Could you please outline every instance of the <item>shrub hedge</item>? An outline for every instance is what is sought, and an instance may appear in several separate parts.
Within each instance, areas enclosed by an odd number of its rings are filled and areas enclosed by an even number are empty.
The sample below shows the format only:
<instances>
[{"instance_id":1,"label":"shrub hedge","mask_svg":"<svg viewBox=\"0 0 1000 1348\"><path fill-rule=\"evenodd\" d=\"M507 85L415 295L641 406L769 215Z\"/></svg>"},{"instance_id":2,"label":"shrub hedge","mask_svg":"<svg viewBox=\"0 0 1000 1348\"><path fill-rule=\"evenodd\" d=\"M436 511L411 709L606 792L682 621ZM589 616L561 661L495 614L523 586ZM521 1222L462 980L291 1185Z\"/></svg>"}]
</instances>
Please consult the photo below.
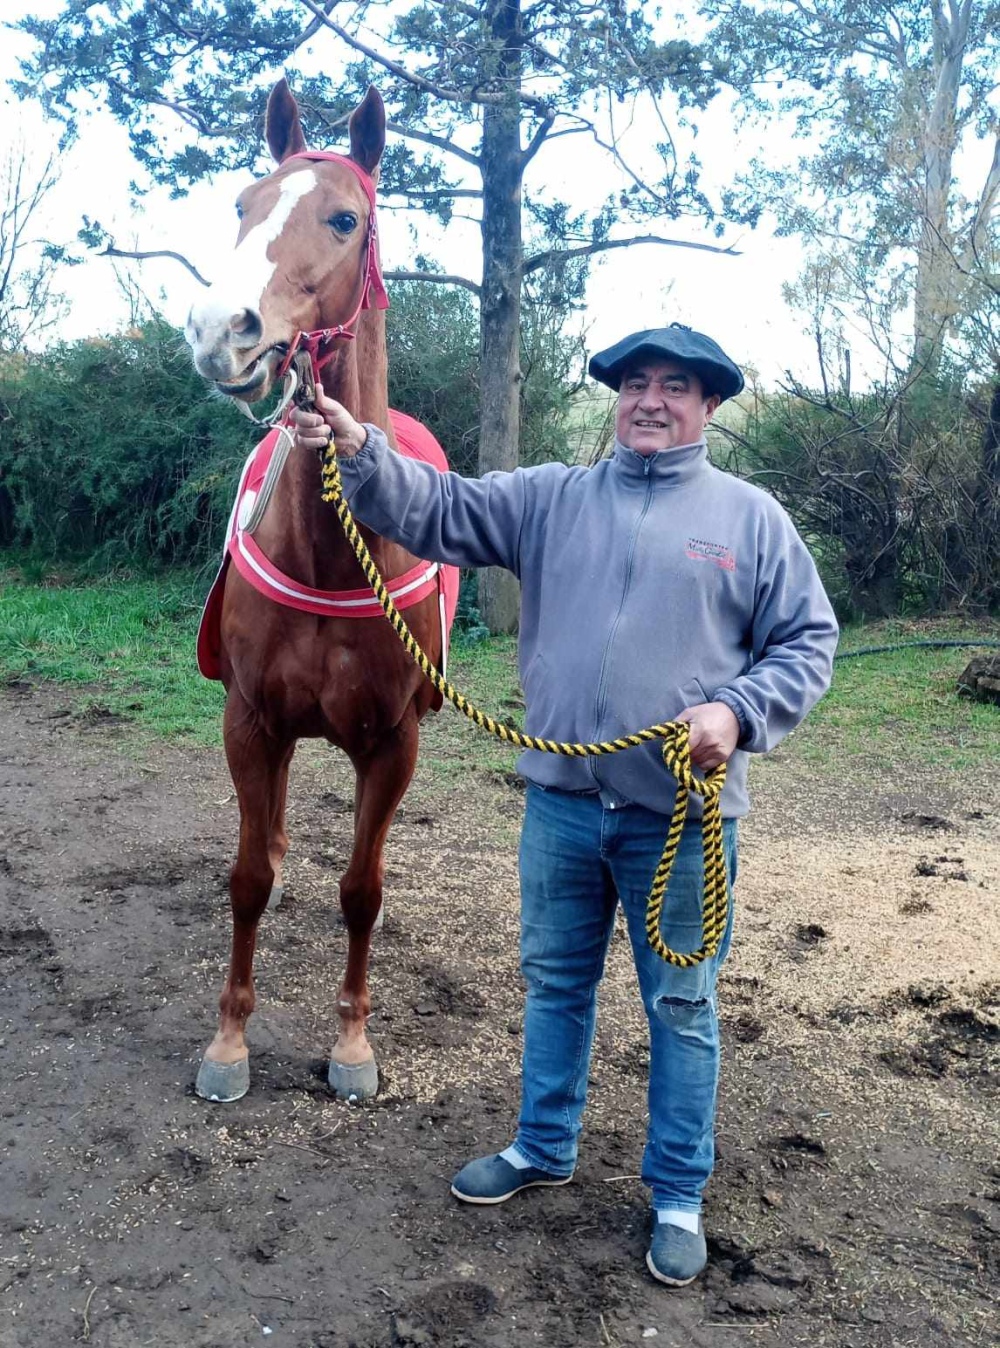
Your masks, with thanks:
<instances>
[{"instance_id":1,"label":"shrub hedge","mask_svg":"<svg viewBox=\"0 0 1000 1348\"><path fill-rule=\"evenodd\" d=\"M70 561L97 572L112 566L202 565L218 555L239 472L259 432L227 400L212 396L195 370L182 335L163 321L152 321L123 334L58 345L39 355L0 355L0 547L39 559ZM425 422L437 436L458 472L475 472L478 452L478 318L470 296L442 286L395 286L388 318L391 404ZM571 403L561 348L548 346L540 359L534 352L523 397L523 462L556 456L566 438L560 433ZM524 326L528 342L533 334L530 321Z\"/></svg>"}]
</instances>

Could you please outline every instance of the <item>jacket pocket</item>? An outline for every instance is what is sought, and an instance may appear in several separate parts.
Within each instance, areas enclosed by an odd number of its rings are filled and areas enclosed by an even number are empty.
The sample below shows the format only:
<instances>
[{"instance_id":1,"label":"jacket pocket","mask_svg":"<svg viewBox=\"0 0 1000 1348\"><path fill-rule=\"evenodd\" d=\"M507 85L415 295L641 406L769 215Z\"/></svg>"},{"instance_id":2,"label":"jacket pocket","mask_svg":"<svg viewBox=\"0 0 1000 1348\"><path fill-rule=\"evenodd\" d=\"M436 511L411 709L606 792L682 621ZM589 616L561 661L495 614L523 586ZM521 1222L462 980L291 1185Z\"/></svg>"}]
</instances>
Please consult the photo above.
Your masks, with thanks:
<instances>
[{"instance_id":1,"label":"jacket pocket","mask_svg":"<svg viewBox=\"0 0 1000 1348\"><path fill-rule=\"evenodd\" d=\"M687 707L709 702L711 699L698 679L691 678L677 691L676 696L678 703L672 715L677 715Z\"/></svg>"}]
</instances>

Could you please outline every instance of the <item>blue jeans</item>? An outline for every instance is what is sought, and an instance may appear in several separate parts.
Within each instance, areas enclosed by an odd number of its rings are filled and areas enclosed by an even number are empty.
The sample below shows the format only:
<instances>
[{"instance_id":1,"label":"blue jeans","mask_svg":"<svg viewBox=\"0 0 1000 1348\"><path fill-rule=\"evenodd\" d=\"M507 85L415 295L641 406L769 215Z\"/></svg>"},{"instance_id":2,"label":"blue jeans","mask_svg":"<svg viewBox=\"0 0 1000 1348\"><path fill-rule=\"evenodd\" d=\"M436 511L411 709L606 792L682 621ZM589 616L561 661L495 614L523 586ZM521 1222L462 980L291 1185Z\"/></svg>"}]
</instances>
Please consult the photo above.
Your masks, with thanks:
<instances>
[{"instance_id":1,"label":"blue jeans","mask_svg":"<svg viewBox=\"0 0 1000 1348\"><path fill-rule=\"evenodd\" d=\"M714 1162L713 1128L719 1067L719 1037L715 991L718 970L730 946L732 915L717 956L685 970L666 963L648 946L644 927L646 898L667 835L668 817L640 806L606 809L597 797L529 786L520 851L522 910L521 967L527 986L522 1077L522 1103L515 1146L530 1163L558 1175L568 1175L575 1167L595 1025L596 995L619 901L624 912L650 1033L649 1123L641 1177L652 1190L653 1207L697 1211ZM668 944L680 952L695 950L702 944L702 864L700 820L686 825L663 907L662 932ZM727 820L723 830L731 892L736 870L736 820Z\"/></svg>"}]
</instances>

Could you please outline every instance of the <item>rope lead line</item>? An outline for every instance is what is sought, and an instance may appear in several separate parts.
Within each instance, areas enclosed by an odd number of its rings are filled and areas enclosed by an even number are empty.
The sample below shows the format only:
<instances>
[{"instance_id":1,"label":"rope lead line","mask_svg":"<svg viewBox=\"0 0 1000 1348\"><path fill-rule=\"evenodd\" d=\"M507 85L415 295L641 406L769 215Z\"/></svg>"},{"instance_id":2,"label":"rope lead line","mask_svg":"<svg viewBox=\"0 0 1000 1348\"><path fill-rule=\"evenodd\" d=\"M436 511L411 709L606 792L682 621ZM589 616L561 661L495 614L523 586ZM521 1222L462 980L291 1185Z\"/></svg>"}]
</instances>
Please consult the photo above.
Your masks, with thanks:
<instances>
[{"instance_id":1,"label":"rope lead line","mask_svg":"<svg viewBox=\"0 0 1000 1348\"><path fill-rule=\"evenodd\" d=\"M420 647L392 601L344 497L336 451L331 438L322 463L322 501L333 505L366 577L385 614L408 654L435 688L473 723L499 739L521 748L574 757L603 756L654 741L663 741L662 753L666 766L679 783L663 854L654 875L646 906L646 935L651 948L665 961L681 969L694 966L716 954L727 926L729 901L720 798L726 775L726 764L720 764L703 779L694 775L689 748L689 725L678 722L661 723L610 741L582 744L539 739L508 728L473 705L441 675ZM683 953L672 950L662 939L660 927L664 899L688 810L689 798L692 792L703 798L703 832L704 882L702 913L702 944L697 951Z\"/></svg>"}]
</instances>

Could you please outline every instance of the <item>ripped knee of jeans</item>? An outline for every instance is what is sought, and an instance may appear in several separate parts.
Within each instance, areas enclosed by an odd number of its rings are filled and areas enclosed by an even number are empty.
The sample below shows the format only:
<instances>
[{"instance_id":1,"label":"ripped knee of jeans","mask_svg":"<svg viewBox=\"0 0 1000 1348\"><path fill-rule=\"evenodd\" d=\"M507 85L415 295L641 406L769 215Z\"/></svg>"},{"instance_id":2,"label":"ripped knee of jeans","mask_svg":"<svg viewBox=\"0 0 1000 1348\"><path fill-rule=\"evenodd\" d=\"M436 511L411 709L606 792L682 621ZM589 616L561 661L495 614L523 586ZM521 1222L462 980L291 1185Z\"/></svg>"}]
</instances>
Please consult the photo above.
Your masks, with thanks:
<instances>
[{"instance_id":1,"label":"ripped knee of jeans","mask_svg":"<svg viewBox=\"0 0 1000 1348\"><path fill-rule=\"evenodd\" d=\"M656 1015L660 1020L680 1026L698 1020L706 1014L715 1016L715 1000L713 995L683 997L679 996L661 995L654 999L653 1008Z\"/></svg>"}]
</instances>

